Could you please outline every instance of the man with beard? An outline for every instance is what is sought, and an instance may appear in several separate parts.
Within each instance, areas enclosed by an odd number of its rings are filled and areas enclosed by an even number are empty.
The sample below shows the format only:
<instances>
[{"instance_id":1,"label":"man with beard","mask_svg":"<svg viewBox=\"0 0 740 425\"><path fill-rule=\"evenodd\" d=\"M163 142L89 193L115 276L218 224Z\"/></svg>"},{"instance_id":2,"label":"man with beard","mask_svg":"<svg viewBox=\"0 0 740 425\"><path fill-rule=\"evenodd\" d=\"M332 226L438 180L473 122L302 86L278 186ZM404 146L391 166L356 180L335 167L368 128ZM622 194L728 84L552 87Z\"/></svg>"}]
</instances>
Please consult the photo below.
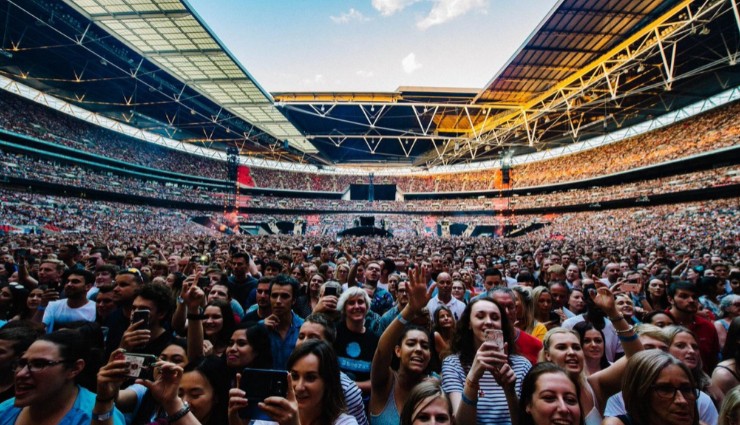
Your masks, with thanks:
<instances>
[{"instance_id":1,"label":"man with beard","mask_svg":"<svg viewBox=\"0 0 740 425\"><path fill-rule=\"evenodd\" d=\"M681 281L670 285L668 291L668 299L671 307L665 311L673 315L677 324L685 327L691 330L696 336L701 355L703 368L706 373L711 374L717 363L718 356L720 349L718 336L713 323L697 314L699 303L698 299L699 295L696 286L688 282Z\"/></svg>"},{"instance_id":2,"label":"man with beard","mask_svg":"<svg viewBox=\"0 0 740 425\"><path fill-rule=\"evenodd\" d=\"M390 324L403 309L409 301L408 286L408 281L400 281L397 286L397 291L396 289L397 296L395 305L384 314L379 321L378 326L378 333L381 334Z\"/></svg>"},{"instance_id":3,"label":"man with beard","mask_svg":"<svg viewBox=\"0 0 740 425\"><path fill-rule=\"evenodd\" d=\"M364 275L365 279L362 286L363 288L371 299L371 310L381 316L393 306L393 299L390 293L386 290L378 286L382 268L378 262L370 261L365 266L365 270Z\"/></svg>"},{"instance_id":4,"label":"man with beard","mask_svg":"<svg viewBox=\"0 0 740 425\"><path fill-rule=\"evenodd\" d=\"M257 322L266 318L271 315L270 287L273 279L272 277L264 277L260 279L255 291L256 302L248 311L244 318L244 322Z\"/></svg>"},{"instance_id":5,"label":"man with beard","mask_svg":"<svg viewBox=\"0 0 740 425\"><path fill-rule=\"evenodd\" d=\"M44 324L48 333L60 328L69 323L79 321L83 321L94 322L96 317L96 307L95 303L87 299L87 292L93 284L95 280L93 273L83 269L70 269L62 277L65 282L64 291L66 299L49 302L46 297L43 298L37 312L34 316L35 321L41 316Z\"/></svg>"}]
</instances>

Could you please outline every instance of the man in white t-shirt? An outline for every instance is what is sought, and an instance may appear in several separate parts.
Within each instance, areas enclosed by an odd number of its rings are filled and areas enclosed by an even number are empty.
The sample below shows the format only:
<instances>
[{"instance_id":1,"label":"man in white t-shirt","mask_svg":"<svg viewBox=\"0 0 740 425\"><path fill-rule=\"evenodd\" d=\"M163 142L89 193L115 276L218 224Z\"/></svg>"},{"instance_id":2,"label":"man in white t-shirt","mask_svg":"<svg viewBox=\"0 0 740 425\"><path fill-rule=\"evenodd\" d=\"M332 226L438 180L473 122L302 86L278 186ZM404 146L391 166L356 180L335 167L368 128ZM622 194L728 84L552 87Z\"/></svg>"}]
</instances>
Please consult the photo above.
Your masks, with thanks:
<instances>
[{"instance_id":1,"label":"man in white t-shirt","mask_svg":"<svg viewBox=\"0 0 740 425\"><path fill-rule=\"evenodd\" d=\"M87 299L87 292L93 284L95 280L94 274L86 270L80 269L71 269L64 273L62 277L62 282L65 282L64 287L64 293L66 298L55 301L42 300L39 310L44 309L44 313L42 321L45 324L47 333L57 330L72 322L81 321L86 321L93 322L96 318L96 307L95 303ZM49 304L44 305L45 301Z\"/></svg>"},{"instance_id":2,"label":"man in white t-shirt","mask_svg":"<svg viewBox=\"0 0 740 425\"><path fill-rule=\"evenodd\" d=\"M437 295L428 302L427 307L433 321L433 314L439 306L443 305L447 307L451 310L452 314L456 321L460 319L465 308L465 304L452 296L452 279L450 274L442 271L437 277L436 283Z\"/></svg>"}]
</instances>

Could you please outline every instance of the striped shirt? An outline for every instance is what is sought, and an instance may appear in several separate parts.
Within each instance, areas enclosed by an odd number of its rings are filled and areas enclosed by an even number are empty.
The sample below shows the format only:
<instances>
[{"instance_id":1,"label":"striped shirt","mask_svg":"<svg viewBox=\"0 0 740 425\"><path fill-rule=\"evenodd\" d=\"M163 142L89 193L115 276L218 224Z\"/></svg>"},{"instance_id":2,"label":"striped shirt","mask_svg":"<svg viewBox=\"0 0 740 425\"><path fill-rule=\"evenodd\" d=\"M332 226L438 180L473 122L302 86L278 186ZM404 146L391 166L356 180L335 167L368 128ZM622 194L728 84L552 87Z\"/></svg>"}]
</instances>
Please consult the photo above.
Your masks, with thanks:
<instances>
[{"instance_id":1,"label":"striped shirt","mask_svg":"<svg viewBox=\"0 0 740 425\"><path fill-rule=\"evenodd\" d=\"M342 386L345 399L346 409L348 414L354 417L359 425L368 425L368 420L365 413L361 390L351 378L343 372L340 372L340 381Z\"/></svg>"},{"instance_id":2,"label":"striped shirt","mask_svg":"<svg viewBox=\"0 0 740 425\"><path fill-rule=\"evenodd\" d=\"M477 405L477 424L491 424L502 425L511 424L511 417L505 395L502 387L498 385L490 373L484 373L479 383L483 396L479 395ZM459 356L456 354L445 357L442 366L442 388L445 393L458 393L462 394L467 374L460 362ZM511 366L517 378L515 386L517 396L521 396L521 387L523 379L531 367L530 362L520 355L512 355L509 360Z\"/></svg>"}]
</instances>

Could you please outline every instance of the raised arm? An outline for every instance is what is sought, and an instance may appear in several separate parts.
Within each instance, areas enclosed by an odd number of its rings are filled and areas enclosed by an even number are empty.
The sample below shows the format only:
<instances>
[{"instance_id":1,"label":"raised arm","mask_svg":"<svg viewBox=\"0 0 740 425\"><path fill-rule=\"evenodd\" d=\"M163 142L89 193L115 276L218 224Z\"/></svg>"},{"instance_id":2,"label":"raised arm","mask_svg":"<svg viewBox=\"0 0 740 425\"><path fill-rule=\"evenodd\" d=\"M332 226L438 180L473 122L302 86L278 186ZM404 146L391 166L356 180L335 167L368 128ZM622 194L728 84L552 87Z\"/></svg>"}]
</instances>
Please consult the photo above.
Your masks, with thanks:
<instances>
[{"instance_id":1,"label":"raised arm","mask_svg":"<svg viewBox=\"0 0 740 425\"><path fill-rule=\"evenodd\" d=\"M179 335L186 335L186 324L187 306L184 300L189 286L196 282L195 275L189 275L184 281L182 285L176 306L175 312L173 313L171 321L172 327Z\"/></svg>"},{"instance_id":2,"label":"raised arm","mask_svg":"<svg viewBox=\"0 0 740 425\"><path fill-rule=\"evenodd\" d=\"M205 297L204 291L195 284L193 284L188 287L184 297L188 312L187 341L187 352L189 360L192 361L202 358L204 355L204 349L203 345L204 337L204 332L202 322L202 318L200 315L200 308ZM196 283L198 275L200 273L196 273Z\"/></svg>"},{"instance_id":3,"label":"raised arm","mask_svg":"<svg viewBox=\"0 0 740 425\"><path fill-rule=\"evenodd\" d=\"M607 287L601 287L594 293L589 294L592 298L595 304L604 311L608 319L612 322L625 353L625 357L619 360L607 368L592 375L587 380L592 387L597 399L596 401L602 414L608 398L621 390L621 383L628 359L636 353L644 349L632 325L628 324L624 318L617 310L612 292Z\"/></svg>"},{"instance_id":4,"label":"raised arm","mask_svg":"<svg viewBox=\"0 0 740 425\"><path fill-rule=\"evenodd\" d=\"M394 320L390 324L383 333L380 338L373 358L371 370L372 394L371 405L373 400L383 400L383 406L390 390L390 368L396 344L403 333L405 323L412 321L422 310L428 302L427 287L420 269L412 269L409 273L410 280L408 284L409 302Z\"/></svg>"}]
</instances>

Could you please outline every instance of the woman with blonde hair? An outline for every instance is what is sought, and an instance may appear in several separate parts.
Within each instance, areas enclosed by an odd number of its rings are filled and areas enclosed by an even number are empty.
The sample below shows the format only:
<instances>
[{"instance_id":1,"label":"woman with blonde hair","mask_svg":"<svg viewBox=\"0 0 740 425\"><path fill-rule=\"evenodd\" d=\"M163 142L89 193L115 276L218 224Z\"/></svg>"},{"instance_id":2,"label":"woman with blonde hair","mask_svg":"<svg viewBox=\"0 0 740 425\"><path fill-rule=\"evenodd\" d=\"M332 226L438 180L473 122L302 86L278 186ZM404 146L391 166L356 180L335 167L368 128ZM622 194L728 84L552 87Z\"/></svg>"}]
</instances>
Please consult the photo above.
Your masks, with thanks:
<instances>
[{"instance_id":1,"label":"woman with blonde hair","mask_svg":"<svg viewBox=\"0 0 740 425\"><path fill-rule=\"evenodd\" d=\"M727 393L721 405L719 414L718 425L736 425L740 423L740 386L737 386Z\"/></svg>"},{"instance_id":2,"label":"woman with blonde hair","mask_svg":"<svg viewBox=\"0 0 740 425\"><path fill-rule=\"evenodd\" d=\"M559 316L553 312L552 307L553 307L552 296L549 289L543 285L532 289L532 301L534 318L540 323L542 323L548 330L560 325L561 321Z\"/></svg>"},{"instance_id":3,"label":"woman with blonde hair","mask_svg":"<svg viewBox=\"0 0 740 425\"><path fill-rule=\"evenodd\" d=\"M603 421L603 425L699 425L699 414L696 402L698 391L691 372L685 364L671 355L658 350L648 350L634 355L629 361L624 374L623 386L623 395L627 414L608 418Z\"/></svg>"},{"instance_id":4,"label":"woman with blonde hair","mask_svg":"<svg viewBox=\"0 0 740 425\"><path fill-rule=\"evenodd\" d=\"M455 424L455 419L453 415L451 401L441 387L439 381L431 379L417 384L412 390L402 410L400 417L400 425L419 425L431 423L438 424Z\"/></svg>"},{"instance_id":5,"label":"woman with blonde hair","mask_svg":"<svg viewBox=\"0 0 740 425\"><path fill-rule=\"evenodd\" d=\"M585 425L597 425L601 423L602 417L608 398L620 391L621 380L629 357L642 350L642 345L633 327L626 322L623 316L617 313L614 297L608 288L603 287L598 289L597 295L589 294L593 299L593 303L605 313L614 326L625 351L625 358L619 360L610 366L587 377L585 373L585 358L579 334L575 331L562 328L552 328L546 335L543 341L543 349L540 360L553 362L564 369L572 377L578 381L582 390L579 397Z\"/></svg>"},{"instance_id":6,"label":"woman with blonde hair","mask_svg":"<svg viewBox=\"0 0 740 425\"><path fill-rule=\"evenodd\" d=\"M522 331L542 341L548 329L541 323L534 319L534 305L532 299L532 291L529 287L517 286L512 289L516 296L517 319L516 326Z\"/></svg>"}]
</instances>

